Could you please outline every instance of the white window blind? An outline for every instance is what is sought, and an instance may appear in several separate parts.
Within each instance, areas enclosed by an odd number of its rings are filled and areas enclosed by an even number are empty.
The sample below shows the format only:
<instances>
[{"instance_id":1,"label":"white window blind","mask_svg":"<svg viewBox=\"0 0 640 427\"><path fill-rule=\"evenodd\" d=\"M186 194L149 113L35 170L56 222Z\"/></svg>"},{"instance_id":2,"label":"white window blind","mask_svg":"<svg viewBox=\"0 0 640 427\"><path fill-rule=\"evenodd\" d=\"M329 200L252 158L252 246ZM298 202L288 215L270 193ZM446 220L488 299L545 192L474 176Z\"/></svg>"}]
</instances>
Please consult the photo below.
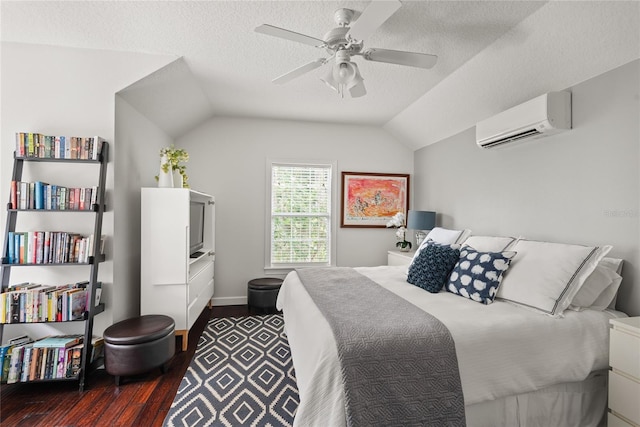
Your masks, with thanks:
<instances>
[{"instance_id":1,"label":"white window blind","mask_svg":"<svg viewBox=\"0 0 640 427\"><path fill-rule=\"evenodd\" d=\"M271 266L318 265L328 265L331 261L331 214L332 164L294 164L272 163L271 168L271 223L270 262Z\"/></svg>"}]
</instances>

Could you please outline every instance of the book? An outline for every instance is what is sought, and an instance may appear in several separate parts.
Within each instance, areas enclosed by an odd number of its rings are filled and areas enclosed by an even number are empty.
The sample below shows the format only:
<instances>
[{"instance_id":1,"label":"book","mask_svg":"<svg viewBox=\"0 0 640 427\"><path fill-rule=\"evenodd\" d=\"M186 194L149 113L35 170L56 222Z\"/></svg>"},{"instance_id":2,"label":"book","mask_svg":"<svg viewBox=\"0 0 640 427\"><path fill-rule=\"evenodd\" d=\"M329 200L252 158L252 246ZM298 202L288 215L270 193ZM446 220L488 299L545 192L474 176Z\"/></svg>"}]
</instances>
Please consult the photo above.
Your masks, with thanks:
<instances>
[{"instance_id":1,"label":"book","mask_svg":"<svg viewBox=\"0 0 640 427\"><path fill-rule=\"evenodd\" d=\"M12 348L11 354L10 365L7 380L7 384L14 383L19 381L22 366L22 360L24 349L24 345L19 345Z\"/></svg>"},{"instance_id":2,"label":"book","mask_svg":"<svg viewBox=\"0 0 640 427\"><path fill-rule=\"evenodd\" d=\"M27 335L23 335L11 339L7 342L10 344L15 345L19 345L26 344L32 341L32 339Z\"/></svg>"},{"instance_id":3,"label":"book","mask_svg":"<svg viewBox=\"0 0 640 427\"><path fill-rule=\"evenodd\" d=\"M18 205L18 209L28 209L29 190L29 186L27 182L20 182L16 184L18 189L17 197Z\"/></svg>"},{"instance_id":4,"label":"book","mask_svg":"<svg viewBox=\"0 0 640 427\"><path fill-rule=\"evenodd\" d=\"M91 362L93 362L103 357L104 355L104 337L94 336L92 338L92 347Z\"/></svg>"},{"instance_id":5,"label":"book","mask_svg":"<svg viewBox=\"0 0 640 427\"><path fill-rule=\"evenodd\" d=\"M56 360L56 351L59 348L53 347L48 348L46 363L44 379L50 379L52 378L53 368L53 364L55 358Z\"/></svg>"},{"instance_id":6,"label":"book","mask_svg":"<svg viewBox=\"0 0 640 427\"><path fill-rule=\"evenodd\" d=\"M79 374L81 367L82 354L84 346L83 343L73 347L71 366L72 364L72 376L76 376Z\"/></svg>"},{"instance_id":7,"label":"book","mask_svg":"<svg viewBox=\"0 0 640 427\"><path fill-rule=\"evenodd\" d=\"M0 293L0 323L8 323L7 320L7 294L6 292L4 293ZM0 371L1 369L2 364L0 362Z\"/></svg>"},{"instance_id":8,"label":"book","mask_svg":"<svg viewBox=\"0 0 640 427\"><path fill-rule=\"evenodd\" d=\"M73 334L71 335L61 335L46 337L35 342L33 347L50 348L68 348L77 345L83 341L83 336L78 334Z\"/></svg>"},{"instance_id":9,"label":"book","mask_svg":"<svg viewBox=\"0 0 640 427\"><path fill-rule=\"evenodd\" d=\"M26 382L29 380L30 366L32 354L32 350L33 348L31 344L29 344L24 346L22 361L22 366L20 375L19 380L21 382Z\"/></svg>"},{"instance_id":10,"label":"book","mask_svg":"<svg viewBox=\"0 0 640 427\"><path fill-rule=\"evenodd\" d=\"M65 348L58 348L57 356L58 356L54 378L58 379L60 378L64 378L65 376L65 361L66 353L67 353Z\"/></svg>"},{"instance_id":11,"label":"book","mask_svg":"<svg viewBox=\"0 0 640 427\"><path fill-rule=\"evenodd\" d=\"M20 319L20 292L16 291L9 293L8 297L10 297L10 306L9 323L19 323Z\"/></svg>"},{"instance_id":12,"label":"book","mask_svg":"<svg viewBox=\"0 0 640 427\"><path fill-rule=\"evenodd\" d=\"M84 318L84 314L87 308L86 303L87 291L83 289L76 289L69 291L68 296L69 301L68 303L69 313L68 320L81 320Z\"/></svg>"},{"instance_id":13,"label":"book","mask_svg":"<svg viewBox=\"0 0 640 427\"><path fill-rule=\"evenodd\" d=\"M37 347L32 347L31 359L30 364L29 371L28 380L31 381L38 379L37 374L39 371L41 353L42 349Z\"/></svg>"},{"instance_id":14,"label":"book","mask_svg":"<svg viewBox=\"0 0 640 427\"><path fill-rule=\"evenodd\" d=\"M8 344L0 347L0 381L6 381L8 376L10 358L11 356L11 350L13 346L12 344ZM6 363L6 370L5 367L5 361Z\"/></svg>"},{"instance_id":15,"label":"book","mask_svg":"<svg viewBox=\"0 0 640 427\"><path fill-rule=\"evenodd\" d=\"M41 181L36 181L34 184L34 189L35 209L45 209L45 197L44 192L45 185L49 184Z\"/></svg>"},{"instance_id":16,"label":"book","mask_svg":"<svg viewBox=\"0 0 640 427\"><path fill-rule=\"evenodd\" d=\"M18 207L18 194L17 192L18 182L14 180L11 182L10 199L11 209L17 209Z\"/></svg>"},{"instance_id":17,"label":"book","mask_svg":"<svg viewBox=\"0 0 640 427\"><path fill-rule=\"evenodd\" d=\"M35 234L35 263L40 264L44 263L43 262L44 244L44 232L40 231L36 231Z\"/></svg>"},{"instance_id":18,"label":"book","mask_svg":"<svg viewBox=\"0 0 640 427\"><path fill-rule=\"evenodd\" d=\"M30 182L29 184L28 182L29 193L28 204L27 208L30 209L35 209L35 184L34 182Z\"/></svg>"},{"instance_id":19,"label":"book","mask_svg":"<svg viewBox=\"0 0 640 427\"><path fill-rule=\"evenodd\" d=\"M22 283L18 283L10 285L9 284L8 290L9 292L13 291L22 290L26 290L34 288L38 286L38 285L34 283L24 282L20 282Z\"/></svg>"},{"instance_id":20,"label":"book","mask_svg":"<svg viewBox=\"0 0 640 427\"><path fill-rule=\"evenodd\" d=\"M41 349L41 350L38 369L38 379L45 379L47 363L48 354L50 349L45 347Z\"/></svg>"}]
</instances>

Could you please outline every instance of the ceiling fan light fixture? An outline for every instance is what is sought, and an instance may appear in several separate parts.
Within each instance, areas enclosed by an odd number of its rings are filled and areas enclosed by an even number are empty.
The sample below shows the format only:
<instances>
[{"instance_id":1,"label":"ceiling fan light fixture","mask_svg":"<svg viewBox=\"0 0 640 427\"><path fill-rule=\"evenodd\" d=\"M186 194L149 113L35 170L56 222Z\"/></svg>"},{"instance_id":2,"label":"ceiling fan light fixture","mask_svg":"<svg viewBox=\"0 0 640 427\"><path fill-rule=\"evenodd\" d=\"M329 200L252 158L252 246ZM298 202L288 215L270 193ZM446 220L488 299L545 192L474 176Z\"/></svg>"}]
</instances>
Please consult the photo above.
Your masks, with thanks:
<instances>
[{"instance_id":1,"label":"ceiling fan light fixture","mask_svg":"<svg viewBox=\"0 0 640 427\"><path fill-rule=\"evenodd\" d=\"M327 73L324 77L320 79L322 81L330 88L335 91L339 93L339 88L340 84L336 79L335 80L333 67L330 67Z\"/></svg>"},{"instance_id":2,"label":"ceiling fan light fixture","mask_svg":"<svg viewBox=\"0 0 640 427\"><path fill-rule=\"evenodd\" d=\"M351 63L353 74L352 76L346 84L347 88L350 89L362 83L364 79L362 77L357 66L357 64L353 63Z\"/></svg>"},{"instance_id":3,"label":"ceiling fan light fixture","mask_svg":"<svg viewBox=\"0 0 640 427\"><path fill-rule=\"evenodd\" d=\"M350 62L343 62L341 63L336 63L332 68L334 79L341 84L349 84L356 74L354 64Z\"/></svg>"}]
</instances>

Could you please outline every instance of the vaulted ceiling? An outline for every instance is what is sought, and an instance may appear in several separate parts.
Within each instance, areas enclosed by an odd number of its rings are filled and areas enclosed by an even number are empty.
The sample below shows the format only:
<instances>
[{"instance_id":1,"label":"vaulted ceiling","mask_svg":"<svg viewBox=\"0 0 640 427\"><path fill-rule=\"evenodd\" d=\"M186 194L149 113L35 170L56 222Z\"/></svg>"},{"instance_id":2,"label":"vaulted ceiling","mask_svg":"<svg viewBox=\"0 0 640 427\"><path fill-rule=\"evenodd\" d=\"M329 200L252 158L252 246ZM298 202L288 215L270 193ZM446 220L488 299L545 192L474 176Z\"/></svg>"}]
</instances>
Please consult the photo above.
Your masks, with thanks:
<instances>
[{"instance_id":1,"label":"vaulted ceiling","mask_svg":"<svg viewBox=\"0 0 640 427\"><path fill-rule=\"evenodd\" d=\"M200 93L196 106L200 110L191 117L232 116L362 124L384 126L415 149L451 132L441 118L426 130L411 130L421 112L443 108L447 111L456 111L478 97L474 87L480 85L472 71L477 67L488 77L495 70L479 61L478 57L527 48L528 40L537 29L534 17L550 5L545 2L524 1L402 1L402 6L364 42L365 46L433 54L438 56L437 64L431 70L369 61L355 56L368 92L361 98L340 97L320 80L325 71L320 67L282 85L272 84L272 79L308 62L327 56L325 50L255 32L256 27L265 23L321 39L335 25L334 12L340 8L353 9L357 15L368 7L369 1L70 1L1 2L2 41L171 55L183 59L180 69L192 75L191 91ZM482 113L503 107L518 97L497 93L482 101L488 106ZM170 135L177 137L187 129L187 116L162 123ZM525 74L530 67L525 58L541 61L544 51L523 52L518 69ZM616 26L627 11L608 16L593 11L604 21L599 31ZM594 58L572 58L581 67L589 67ZM623 24L636 30L629 37L637 37L637 18ZM434 137L410 135L433 130ZM562 45L562 40L547 39L543 43ZM595 73L607 67L596 60ZM624 2L632 13L637 2ZM524 87L527 80L536 76L519 76ZM599 2L566 2L582 6ZM615 57L617 62L627 61L626 51L622 58ZM452 93L458 95L460 104L457 108ZM579 43L572 34L568 36L572 43ZM573 49L562 47L570 57ZM471 118L465 117L461 124L467 125ZM446 88L462 86L465 91ZM549 37L558 37L556 32L550 31ZM593 26L589 21L577 25ZM521 96L530 96L526 89ZM445 130L434 128L443 125Z\"/></svg>"}]
</instances>

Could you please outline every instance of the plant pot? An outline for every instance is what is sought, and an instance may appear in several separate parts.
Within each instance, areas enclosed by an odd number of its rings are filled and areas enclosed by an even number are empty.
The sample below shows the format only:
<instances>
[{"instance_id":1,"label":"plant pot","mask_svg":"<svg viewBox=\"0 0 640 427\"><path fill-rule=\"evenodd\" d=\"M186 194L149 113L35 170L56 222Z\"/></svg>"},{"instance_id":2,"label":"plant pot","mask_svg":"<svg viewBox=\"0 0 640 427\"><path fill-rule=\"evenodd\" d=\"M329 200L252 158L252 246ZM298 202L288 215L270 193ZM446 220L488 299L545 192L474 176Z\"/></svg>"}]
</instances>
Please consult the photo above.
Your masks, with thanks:
<instances>
[{"instance_id":1,"label":"plant pot","mask_svg":"<svg viewBox=\"0 0 640 427\"><path fill-rule=\"evenodd\" d=\"M179 170L173 170L173 184L174 188L183 188L184 183L182 174L181 174Z\"/></svg>"},{"instance_id":2,"label":"plant pot","mask_svg":"<svg viewBox=\"0 0 640 427\"><path fill-rule=\"evenodd\" d=\"M173 178L173 174L169 172L164 172L162 166L168 162L168 158L166 155L162 155L160 161L160 168L158 176L158 188L173 188L174 186Z\"/></svg>"}]
</instances>

